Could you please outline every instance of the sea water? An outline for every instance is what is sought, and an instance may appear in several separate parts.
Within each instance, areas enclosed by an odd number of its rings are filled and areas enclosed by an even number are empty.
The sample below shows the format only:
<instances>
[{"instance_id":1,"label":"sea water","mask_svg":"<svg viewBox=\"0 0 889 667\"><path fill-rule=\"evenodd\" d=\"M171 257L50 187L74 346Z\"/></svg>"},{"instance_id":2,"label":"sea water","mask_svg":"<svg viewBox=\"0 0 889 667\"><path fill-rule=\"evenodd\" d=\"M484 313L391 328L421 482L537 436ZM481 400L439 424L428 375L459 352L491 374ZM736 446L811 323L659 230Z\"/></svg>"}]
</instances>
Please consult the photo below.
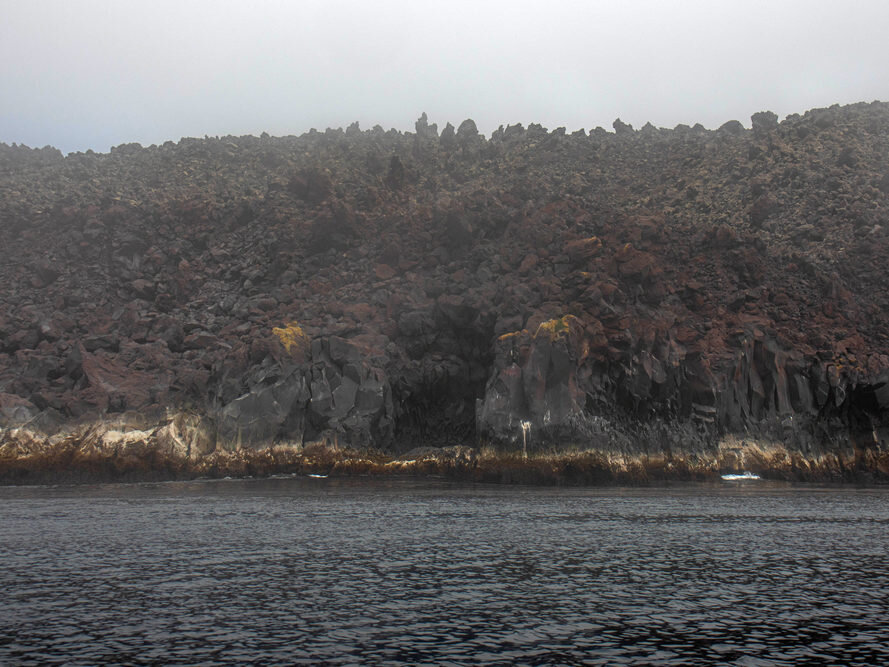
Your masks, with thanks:
<instances>
[{"instance_id":1,"label":"sea water","mask_svg":"<svg viewBox=\"0 0 889 667\"><path fill-rule=\"evenodd\" d=\"M47 488L0 488L0 664L30 665L157 664L664 664L889 664L889 489L799 488L762 482L646 489L563 489L450 484L439 480L285 479Z\"/></svg>"}]
</instances>

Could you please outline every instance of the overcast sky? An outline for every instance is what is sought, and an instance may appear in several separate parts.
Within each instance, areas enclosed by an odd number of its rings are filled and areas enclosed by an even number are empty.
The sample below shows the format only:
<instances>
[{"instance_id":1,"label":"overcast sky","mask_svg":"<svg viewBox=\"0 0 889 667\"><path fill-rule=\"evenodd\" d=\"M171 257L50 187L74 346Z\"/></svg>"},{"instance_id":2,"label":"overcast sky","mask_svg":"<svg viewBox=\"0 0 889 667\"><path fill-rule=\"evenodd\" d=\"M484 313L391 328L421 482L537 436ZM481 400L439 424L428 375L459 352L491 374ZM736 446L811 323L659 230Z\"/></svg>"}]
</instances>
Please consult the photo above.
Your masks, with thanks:
<instances>
[{"instance_id":1,"label":"overcast sky","mask_svg":"<svg viewBox=\"0 0 889 667\"><path fill-rule=\"evenodd\" d=\"M66 152L90 148L99 151L134 140L146 145L187 136L258 134L299 134L313 128L344 127L356 119L364 130L376 125L410 131L422 111L441 127L472 117L486 135L501 124L538 122L549 128L608 128L617 116L639 128L647 121L663 127L700 122L712 129L733 118L749 126L750 114L767 108L783 116L836 103L889 99L889 0L708 0L512 1L436 2L390 0L337 1L227 0L0 0L0 142L55 146Z\"/></svg>"}]
</instances>

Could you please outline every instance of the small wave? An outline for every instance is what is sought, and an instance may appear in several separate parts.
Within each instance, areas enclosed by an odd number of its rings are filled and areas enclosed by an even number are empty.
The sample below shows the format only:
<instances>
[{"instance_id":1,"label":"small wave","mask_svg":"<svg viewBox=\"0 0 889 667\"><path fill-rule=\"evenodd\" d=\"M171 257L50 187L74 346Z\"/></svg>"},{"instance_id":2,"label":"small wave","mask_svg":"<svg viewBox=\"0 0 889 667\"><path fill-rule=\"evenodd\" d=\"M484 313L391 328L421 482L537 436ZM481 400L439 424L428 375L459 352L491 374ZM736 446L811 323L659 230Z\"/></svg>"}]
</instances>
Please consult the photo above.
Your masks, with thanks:
<instances>
[{"instance_id":1,"label":"small wave","mask_svg":"<svg viewBox=\"0 0 889 667\"><path fill-rule=\"evenodd\" d=\"M722 479L727 481L748 480L759 480L762 478L758 475L753 473L746 471L742 473L730 473L721 475Z\"/></svg>"}]
</instances>

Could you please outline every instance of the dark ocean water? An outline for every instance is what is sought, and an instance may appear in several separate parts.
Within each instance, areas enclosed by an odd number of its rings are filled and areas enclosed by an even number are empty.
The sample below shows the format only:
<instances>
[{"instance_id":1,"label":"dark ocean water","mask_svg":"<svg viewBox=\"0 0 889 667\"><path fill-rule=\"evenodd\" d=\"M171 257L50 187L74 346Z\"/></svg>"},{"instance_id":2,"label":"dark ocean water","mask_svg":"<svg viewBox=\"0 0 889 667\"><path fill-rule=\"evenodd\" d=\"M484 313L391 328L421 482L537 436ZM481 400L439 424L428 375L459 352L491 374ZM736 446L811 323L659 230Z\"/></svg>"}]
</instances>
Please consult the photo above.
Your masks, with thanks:
<instances>
[{"instance_id":1,"label":"dark ocean water","mask_svg":"<svg viewBox=\"0 0 889 667\"><path fill-rule=\"evenodd\" d=\"M752 483L657 489L555 489L453 485L435 482L313 479L309 478L56 488L0 488L0 664L355 664L807 664L889 664L889 490L803 489Z\"/></svg>"}]
</instances>

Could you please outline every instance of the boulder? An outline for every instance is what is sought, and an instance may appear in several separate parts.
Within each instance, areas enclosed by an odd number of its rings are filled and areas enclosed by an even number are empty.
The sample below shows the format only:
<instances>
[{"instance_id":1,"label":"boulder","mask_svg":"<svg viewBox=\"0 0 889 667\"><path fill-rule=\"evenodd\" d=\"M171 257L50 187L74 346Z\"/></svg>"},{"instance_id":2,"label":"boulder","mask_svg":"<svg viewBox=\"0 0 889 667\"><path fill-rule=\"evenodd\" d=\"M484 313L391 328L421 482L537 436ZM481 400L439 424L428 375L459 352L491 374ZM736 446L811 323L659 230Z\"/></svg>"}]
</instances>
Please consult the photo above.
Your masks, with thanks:
<instances>
[{"instance_id":1,"label":"boulder","mask_svg":"<svg viewBox=\"0 0 889 667\"><path fill-rule=\"evenodd\" d=\"M743 134L745 130L742 124L736 120L729 120L719 127L717 131L719 134L731 136L739 136Z\"/></svg>"},{"instance_id":2,"label":"boulder","mask_svg":"<svg viewBox=\"0 0 889 667\"><path fill-rule=\"evenodd\" d=\"M294 172L291 176L288 186L289 191L299 198L313 205L317 205L325 200L331 195L333 188L332 178L328 172L319 168L304 168Z\"/></svg>"},{"instance_id":3,"label":"boulder","mask_svg":"<svg viewBox=\"0 0 889 667\"><path fill-rule=\"evenodd\" d=\"M315 438L328 430L342 434L341 442L359 446L367 446L372 443L382 446L390 442L393 435L394 413L390 389L384 370L374 366L365 359L361 349L350 341L337 337L313 340L312 365L308 379L310 400L307 407L308 421L306 425L307 439Z\"/></svg>"},{"instance_id":4,"label":"boulder","mask_svg":"<svg viewBox=\"0 0 889 667\"><path fill-rule=\"evenodd\" d=\"M612 125L615 132L618 136L630 136L634 134L634 130L631 124L625 123L620 118L616 118Z\"/></svg>"},{"instance_id":5,"label":"boulder","mask_svg":"<svg viewBox=\"0 0 889 667\"><path fill-rule=\"evenodd\" d=\"M574 264L581 264L600 254L602 250L602 241L596 236L571 241L565 244L565 252Z\"/></svg>"},{"instance_id":6,"label":"boulder","mask_svg":"<svg viewBox=\"0 0 889 667\"><path fill-rule=\"evenodd\" d=\"M466 119L459 126L456 133L456 140L457 144L463 147L469 146L479 139L479 133L475 123L472 119Z\"/></svg>"},{"instance_id":7,"label":"boulder","mask_svg":"<svg viewBox=\"0 0 889 667\"><path fill-rule=\"evenodd\" d=\"M5 393L0 393L0 427L13 427L25 425L34 420L40 410L32 403L26 399L16 395Z\"/></svg>"},{"instance_id":8,"label":"boulder","mask_svg":"<svg viewBox=\"0 0 889 667\"><path fill-rule=\"evenodd\" d=\"M93 353L88 352L82 345L79 349L80 367L73 372L82 373L86 383L82 396L99 411L122 412L128 410L139 410L164 402L169 391L172 374L168 367L169 360L162 352L150 345L129 344L116 354L100 349Z\"/></svg>"},{"instance_id":9,"label":"boulder","mask_svg":"<svg viewBox=\"0 0 889 667\"><path fill-rule=\"evenodd\" d=\"M307 380L300 369L293 369L274 383L256 387L222 407L217 416L218 444L225 449L260 448L279 441L302 444L304 432L307 406L310 396Z\"/></svg>"},{"instance_id":10,"label":"boulder","mask_svg":"<svg viewBox=\"0 0 889 667\"><path fill-rule=\"evenodd\" d=\"M774 112L768 111L763 111L752 114L751 118L751 122L753 133L757 136L764 135L778 128L778 116Z\"/></svg>"},{"instance_id":11,"label":"boulder","mask_svg":"<svg viewBox=\"0 0 889 667\"><path fill-rule=\"evenodd\" d=\"M542 322L533 335L527 330L500 337L494 372L486 385L484 398L477 405L477 428L483 436L496 440L517 443L523 435L522 422L529 422L544 440L554 440L572 432L575 419L582 414L584 399L577 382L577 372L583 351L583 326L572 315Z\"/></svg>"},{"instance_id":12,"label":"boulder","mask_svg":"<svg viewBox=\"0 0 889 667\"><path fill-rule=\"evenodd\" d=\"M437 124L429 124L427 115L424 111L415 123L415 130L418 138L422 140L433 140L438 138L438 133Z\"/></svg>"},{"instance_id":13,"label":"boulder","mask_svg":"<svg viewBox=\"0 0 889 667\"><path fill-rule=\"evenodd\" d=\"M441 147L446 150L451 150L457 145L455 129L449 121L442 131L439 139Z\"/></svg>"}]
</instances>

